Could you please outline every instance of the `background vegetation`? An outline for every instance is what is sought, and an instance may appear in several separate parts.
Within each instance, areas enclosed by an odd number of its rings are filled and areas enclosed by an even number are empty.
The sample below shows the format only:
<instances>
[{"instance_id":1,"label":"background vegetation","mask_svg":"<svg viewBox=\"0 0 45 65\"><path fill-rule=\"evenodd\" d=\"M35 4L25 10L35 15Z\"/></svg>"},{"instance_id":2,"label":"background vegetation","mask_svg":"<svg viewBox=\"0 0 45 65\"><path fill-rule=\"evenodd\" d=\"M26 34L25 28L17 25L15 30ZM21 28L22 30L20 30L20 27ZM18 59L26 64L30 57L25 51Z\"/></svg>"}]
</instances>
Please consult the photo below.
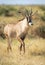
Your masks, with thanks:
<instances>
[{"instance_id":1,"label":"background vegetation","mask_svg":"<svg viewBox=\"0 0 45 65\"><path fill-rule=\"evenodd\" d=\"M12 5L14 6L8 5L0 5L0 36L4 38L3 29L4 31L4 26L9 23L17 23L20 19L24 18L24 14L27 9L30 13L31 7L34 14L35 10L36 11L38 12L32 17L32 20L34 24L31 30L31 27L30 29L27 37L34 37L38 36L39 37L45 38L45 6L28 6L30 5L26 6L17 6L19 5L16 6ZM32 32L33 30L33 34ZM35 35L36 35L37 36L35 36Z\"/></svg>"}]
</instances>

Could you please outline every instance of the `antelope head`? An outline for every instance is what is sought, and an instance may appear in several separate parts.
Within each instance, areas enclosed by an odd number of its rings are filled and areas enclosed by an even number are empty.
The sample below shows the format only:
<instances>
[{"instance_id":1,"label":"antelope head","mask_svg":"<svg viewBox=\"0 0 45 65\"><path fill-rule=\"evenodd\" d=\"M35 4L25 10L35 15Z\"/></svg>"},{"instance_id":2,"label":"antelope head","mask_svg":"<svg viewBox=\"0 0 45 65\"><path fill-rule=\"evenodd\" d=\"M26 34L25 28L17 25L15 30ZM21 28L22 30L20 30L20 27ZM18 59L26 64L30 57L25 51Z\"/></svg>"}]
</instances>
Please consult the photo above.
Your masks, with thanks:
<instances>
[{"instance_id":1,"label":"antelope head","mask_svg":"<svg viewBox=\"0 0 45 65\"><path fill-rule=\"evenodd\" d=\"M27 14L26 15L27 21L29 25L33 25L32 20L32 8L30 12L30 14L26 9Z\"/></svg>"}]
</instances>

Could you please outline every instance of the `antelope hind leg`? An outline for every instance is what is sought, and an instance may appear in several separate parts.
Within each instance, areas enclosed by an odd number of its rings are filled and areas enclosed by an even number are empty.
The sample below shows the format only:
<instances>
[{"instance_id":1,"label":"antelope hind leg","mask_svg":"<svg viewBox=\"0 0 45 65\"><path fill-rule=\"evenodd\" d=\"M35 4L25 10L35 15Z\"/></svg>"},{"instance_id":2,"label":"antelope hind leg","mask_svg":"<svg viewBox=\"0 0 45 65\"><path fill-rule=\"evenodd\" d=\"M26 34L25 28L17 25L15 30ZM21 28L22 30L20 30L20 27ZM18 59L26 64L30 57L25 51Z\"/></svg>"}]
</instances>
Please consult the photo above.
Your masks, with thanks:
<instances>
[{"instance_id":1,"label":"antelope hind leg","mask_svg":"<svg viewBox=\"0 0 45 65\"><path fill-rule=\"evenodd\" d=\"M7 51L9 52L9 50L12 51L11 44L11 38L9 38L7 39L8 43Z\"/></svg>"}]
</instances>

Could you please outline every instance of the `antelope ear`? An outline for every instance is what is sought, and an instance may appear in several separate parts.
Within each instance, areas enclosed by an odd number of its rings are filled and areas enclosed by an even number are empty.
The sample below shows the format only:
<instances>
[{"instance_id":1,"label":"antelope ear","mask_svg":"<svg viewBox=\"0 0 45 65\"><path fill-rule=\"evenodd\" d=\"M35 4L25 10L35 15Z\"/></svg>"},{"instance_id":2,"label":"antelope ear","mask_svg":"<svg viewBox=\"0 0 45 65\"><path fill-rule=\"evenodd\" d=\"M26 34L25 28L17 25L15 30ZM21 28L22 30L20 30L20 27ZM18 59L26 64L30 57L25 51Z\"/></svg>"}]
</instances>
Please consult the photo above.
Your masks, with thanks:
<instances>
[{"instance_id":1,"label":"antelope ear","mask_svg":"<svg viewBox=\"0 0 45 65\"><path fill-rule=\"evenodd\" d=\"M27 9L25 9L25 13L26 15L24 16L28 17L29 15L29 13Z\"/></svg>"},{"instance_id":2,"label":"antelope ear","mask_svg":"<svg viewBox=\"0 0 45 65\"><path fill-rule=\"evenodd\" d=\"M28 15L26 13L25 17L28 18Z\"/></svg>"}]
</instances>

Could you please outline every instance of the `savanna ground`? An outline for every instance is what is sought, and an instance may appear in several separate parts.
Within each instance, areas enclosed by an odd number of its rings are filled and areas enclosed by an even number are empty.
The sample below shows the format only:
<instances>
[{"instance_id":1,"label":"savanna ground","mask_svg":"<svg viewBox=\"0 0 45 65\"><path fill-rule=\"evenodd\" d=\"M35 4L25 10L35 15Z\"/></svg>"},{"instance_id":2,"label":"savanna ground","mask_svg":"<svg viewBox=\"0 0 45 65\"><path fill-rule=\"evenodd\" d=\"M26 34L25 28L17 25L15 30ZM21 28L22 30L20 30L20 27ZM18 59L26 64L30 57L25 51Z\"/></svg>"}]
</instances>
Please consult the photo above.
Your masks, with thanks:
<instances>
[{"instance_id":1,"label":"savanna ground","mask_svg":"<svg viewBox=\"0 0 45 65\"><path fill-rule=\"evenodd\" d=\"M10 6L0 5L0 65L45 65L45 6ZM38 14L36 13L33 17L33 22L35 24L31 27L30 28L28 32L28 34L26 38L25 39L25 45L26 51L24 55L22 51L22 54L20 55L19 49L20 43L16 40L14 39L12 43L12 53L11 50L8 54L7 49L7 40L2 38L1 32L2 34L5 25L9 23L18 23L18 19L19 20L23 18L23 16L20 12L19 14L20 10L23 12L25 12L25 9L30 10L32 7L32 9L34 13L37 9L38 10Z\"/></svg>"},{"instance_id":2,"label":"savanna ground","mask_svg":"<svg viewBox=\"0 0 45 65\"><path fill-rule=\"evenodd\" d=\"M24 55L22 51L22 54L20 56L19 47L20 44L17 40L13 41L12 46L12 52L10 52L8 53L6 49L7 48L7 44L6 40L2 40L1 38L0 43L0 65L45 65L45 39L40 38L38 39L32 39L28 40L30 39L25 39L26 51Z\"/></svg>"}]
</instances>

